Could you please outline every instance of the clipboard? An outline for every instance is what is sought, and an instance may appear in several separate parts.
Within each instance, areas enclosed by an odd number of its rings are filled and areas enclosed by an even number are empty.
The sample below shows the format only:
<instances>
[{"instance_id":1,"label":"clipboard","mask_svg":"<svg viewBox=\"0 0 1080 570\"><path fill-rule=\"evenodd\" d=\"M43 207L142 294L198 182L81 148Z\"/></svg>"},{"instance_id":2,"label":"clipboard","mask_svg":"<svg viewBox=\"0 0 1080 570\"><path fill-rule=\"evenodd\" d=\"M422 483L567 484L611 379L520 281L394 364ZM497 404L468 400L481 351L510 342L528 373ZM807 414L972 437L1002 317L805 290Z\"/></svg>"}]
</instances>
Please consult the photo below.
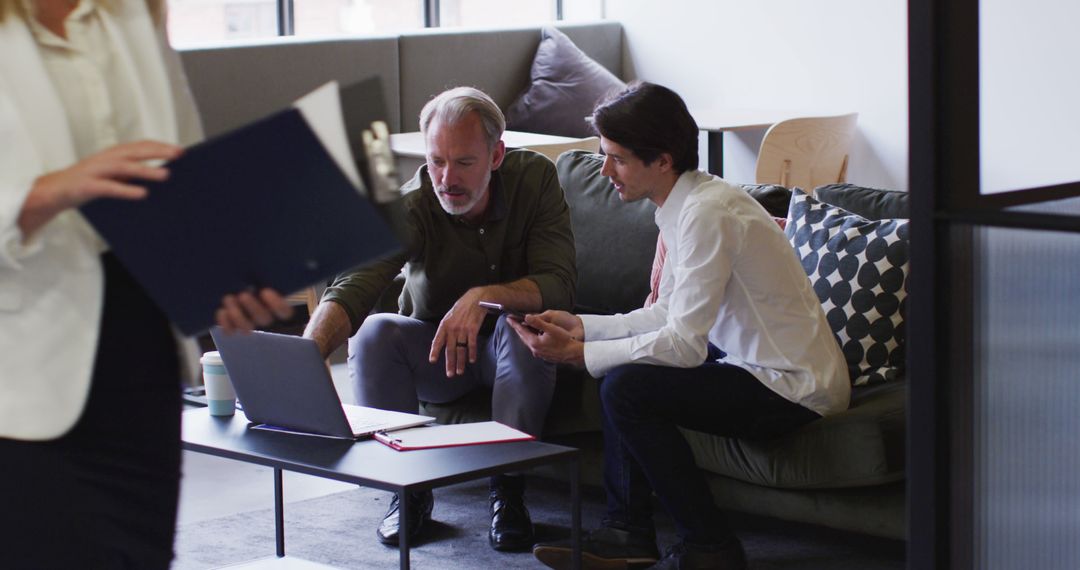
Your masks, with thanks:
<instances>
[{"instance_id":1,"label":"clipboard","mask_svg":"<svg viewBox=\"0 0 1080 570\"><path fill-rule=\"evenodd\" d=\"M190 336L209 328L224 295L269 286L288 294L399 250L402 244L369 194L372 179L366 151L350 146L347 132L357 129L356 112L344 114L353 118L347 126L341 104L342 94L354 106L366 101L374 108L382 105L380 81L372 79L341 89L331 81L284 110L188 148L182 156L166 164L171 176L164 182L142 182L150 193L144 200L97 200L82 206L81 211L139 283L182 333ZM364 108L364 118L385 116L382 109Z\"/></svg>"},{"instance_id":2,"label":"clipboard","mask_svg":"<svg viewBox=\"0 0 1080 570\"><path fill-rule=\"evenodd\" d=\"M495 421L425 426L385 432L376 432L373 437L378 441L398 451L403 451L495 443L534 440L534 436Z\"/></svg>"}]
</instances>

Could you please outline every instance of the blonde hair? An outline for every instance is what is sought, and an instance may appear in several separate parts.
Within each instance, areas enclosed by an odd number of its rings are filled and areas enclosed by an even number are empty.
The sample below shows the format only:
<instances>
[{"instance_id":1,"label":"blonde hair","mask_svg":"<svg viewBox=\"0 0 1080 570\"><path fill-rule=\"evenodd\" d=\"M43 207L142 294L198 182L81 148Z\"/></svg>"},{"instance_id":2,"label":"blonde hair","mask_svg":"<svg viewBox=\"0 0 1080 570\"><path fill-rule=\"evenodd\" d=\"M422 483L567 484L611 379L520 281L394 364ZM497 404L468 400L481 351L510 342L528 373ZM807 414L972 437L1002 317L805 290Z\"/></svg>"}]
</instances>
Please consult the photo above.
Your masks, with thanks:
<instances>
[{"instance_id":1,"label":"blonde hair","mask_svg":"<svg viewBox=\"0 0 1080 570\"><path fill-rule=\"evenodd\" d=\"M12 17L26 18L31 17L30 6L35 0L0 0L0 23L4 22L7 18ZM145 0L148 9L153 20L156 25L163 23L165 8L164 0ZM107 9L112 8L124 0L90 0Z\"/></svg>"}]
</instances>

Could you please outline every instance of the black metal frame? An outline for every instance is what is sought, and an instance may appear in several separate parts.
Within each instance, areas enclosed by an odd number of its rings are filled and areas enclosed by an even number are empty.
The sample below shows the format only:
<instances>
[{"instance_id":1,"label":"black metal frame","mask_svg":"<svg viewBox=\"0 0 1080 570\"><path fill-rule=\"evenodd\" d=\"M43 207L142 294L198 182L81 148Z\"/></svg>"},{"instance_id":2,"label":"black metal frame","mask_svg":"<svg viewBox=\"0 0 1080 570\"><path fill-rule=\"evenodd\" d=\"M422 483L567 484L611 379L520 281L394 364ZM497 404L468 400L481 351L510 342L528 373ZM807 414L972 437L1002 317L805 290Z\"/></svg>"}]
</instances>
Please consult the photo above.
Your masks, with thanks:
<instances>
[{"instance_id":1,"label":"black metal frame","mask_svg":"<svg viewBox=\"0 0 1080 570\"><path fill-rule=\"evenodd\" d=\"M294 0L277 0L278 28L278 36L290 36L295 34Z\"/></svg>"},{"instance_id":2,"label":"black metal frame","mask_svg":"<svg viewBox=\"0 0 1080 570\"><path fill-rule=\"evenodd\" d=\"M425 27L429 28L436 27L440 27L441 23L441 9L439 0L422 0L422 5Z\"/></svg>"},{"instance_id":3,"label":"black metal frame","mask_svg":"<svg viewBox=\"0 0 1080 570\"><path fill-rule=\"evenodd\" d=\"M973 339L980 313L975 295L979 273L972 240L981 227L999 227L1080 232L1080 219L1072 215L1007 211L1010 207L1080 196L1080 182L983 195L981 191L979 134L979 0L909 0L909 174L911 214L911 274L909 279L908 334L909 403L908 408L908 568L965 570L974 567L976 479L974 469L977 450L975 399L978 357Z\"/></svg>"}]
</instances>

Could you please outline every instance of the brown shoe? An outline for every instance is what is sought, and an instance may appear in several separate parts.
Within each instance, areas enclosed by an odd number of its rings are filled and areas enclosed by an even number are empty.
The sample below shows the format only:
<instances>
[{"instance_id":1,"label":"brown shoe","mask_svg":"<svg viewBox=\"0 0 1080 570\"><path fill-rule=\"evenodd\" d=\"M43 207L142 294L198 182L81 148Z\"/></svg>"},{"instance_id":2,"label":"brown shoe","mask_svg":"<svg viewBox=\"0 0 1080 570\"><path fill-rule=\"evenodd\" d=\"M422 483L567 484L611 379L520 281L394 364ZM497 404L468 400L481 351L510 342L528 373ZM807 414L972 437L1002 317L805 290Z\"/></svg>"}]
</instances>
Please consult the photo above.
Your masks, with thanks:
<instances>
[{"instance_id":1,"label":"brown shoe","mask_svg":"<svg viewBox=\"0 0 1080 570\"><path fill-rule=\"evenodd\" d=\"M745 570L747 566L745 554L740 541L733 536L727 541L715 547L706 549L689 546L681 542L669 548L664 558L648 570Z\"/></svg>"},{"instance_id":2,"label":"brown shoe","mask_svg":"<svg viewBox=\"0 0 1080 570\"><path fill-rule=\"evenodd\" d=\"M624 570L646 568L656 563L660 556L654 537L634 534L627 531L611 527L602 527L581 538L582 566L583 570ZM549 567L559 570L572 568L572 543L570 539L553 543L542 543L534 546L533 553L538 560Z\"/></svg>"}]
</instances>

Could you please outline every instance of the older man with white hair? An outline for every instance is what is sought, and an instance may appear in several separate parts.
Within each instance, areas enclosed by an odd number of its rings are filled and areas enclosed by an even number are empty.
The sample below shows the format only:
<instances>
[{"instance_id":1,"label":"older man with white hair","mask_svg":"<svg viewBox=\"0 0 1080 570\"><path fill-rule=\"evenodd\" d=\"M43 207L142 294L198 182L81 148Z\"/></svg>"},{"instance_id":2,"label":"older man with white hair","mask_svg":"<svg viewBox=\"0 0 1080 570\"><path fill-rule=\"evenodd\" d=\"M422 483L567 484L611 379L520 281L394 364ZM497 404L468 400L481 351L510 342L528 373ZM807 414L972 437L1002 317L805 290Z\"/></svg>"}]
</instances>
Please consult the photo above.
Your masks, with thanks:
<instances>
[{"instance_id":1,"label":"older man with white hair","mask_svg":"<svg viewBox=\"0 0 1080 570\"><path fill-rule=\"evenodd\" d=\"M419 122L426 141L426 162L402 188L407 232L404 251L339 277L328 289L304 334L316 341L325 356L349 340L349 368L359 405L416 413L418 402L448 403L478 388L491 388L493 419L539 437L554 389L555 366L534 357L502 317L493 318L478 303L486 300L523 313L571 307L576 277L574 244L569 211L552 162L528 150L507 150L501 139L506 124L502 113L486 93L462 86L439 94L422 109ZM497 550L515 550L532 547L533 528L523 501L523 477L505 475L492 478L490 544ZM397 314L369 314L378 298L404 267L405 281ZM410 496L410 540L430 518L434 496L428 491ZM398 544L400 499L396 495L376 534L382 543Z\"/></svg>"}]
</instances>

